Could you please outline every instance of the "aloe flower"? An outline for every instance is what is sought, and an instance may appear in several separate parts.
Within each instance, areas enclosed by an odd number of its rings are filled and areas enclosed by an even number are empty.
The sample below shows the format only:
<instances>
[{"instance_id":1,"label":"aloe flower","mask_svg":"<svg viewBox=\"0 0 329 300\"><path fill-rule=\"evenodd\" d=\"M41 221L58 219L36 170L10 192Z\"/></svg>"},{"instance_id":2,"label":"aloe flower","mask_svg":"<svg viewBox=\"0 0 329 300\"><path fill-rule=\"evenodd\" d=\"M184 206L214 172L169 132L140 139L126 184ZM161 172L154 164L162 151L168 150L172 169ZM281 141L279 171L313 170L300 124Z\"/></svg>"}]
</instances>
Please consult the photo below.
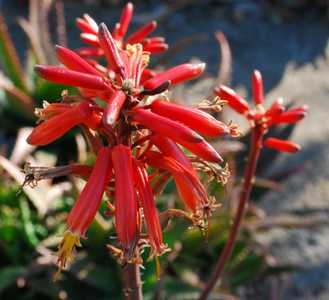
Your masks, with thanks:
<instances>
[{"instance_id":1,"label":"aloe flower","mask_svg":"<svg viewBox=\"0 0 329 300\"><path fill-rule=\"evenodd\" d=\"M137 44L141 44L144 50L154 54L162 53L168 49L168 45L165 43L165 39L161 37L148 37L156 29L157 25L156 21L152 21L143 26L136 31L126 37L133 15L133 3L127 3L122 12L119 22L115 24L115 26L111 34L116 44L121 48L126 50L128 45ZM77 18L76 23L79 28L82 32L80 36L84 42L93 47L85 47L78 50L79 54L85 57L96 57L104 55L104 49L100 46L101 42L98 34L99 30L99 27L95 20L85 13L82 18Z\"/></svg>"},{"instance_id":2,"label":"aloe flower","mask_svg":"<svg viewBox=\"0 0 329 300\"><path fill-rule=\"evenodd\" d=\"M78 24L85 34L92 37L106 59L106 67L82 57L75 51L60 46L56 47L57 57L63 66L37 65L34 70L45 80L76 87L79 95L64 95L61 103L45 104L43 108L35 110L39 120L39 124L28 137L28 143L35 145L46 145L60 138L74 127L81 127L97 159L92 166L73 164L43 171L42 176L32 177L36 180L66 175L82 176L87 181L68 217L66 230L58 251L58 263L60 270L65 268L67 261L72 259L74 250L85 236L103 200L103 194L107 195L107 204L111 209L117 237L115 244L108 247L121 263L141 263L140 248L150 247L152 256L160 256L169 249L165 244L158 210L156 204L156 197L168 181L172 178L176 184L179 197L185 209L184 213L193 224L203 228L207 226L208 219L216 206L214 199L208 195L205 187L199 177L199 171L203 171L224 183L228 175L227 169L222 165L223 159L204 137L216 138L231 134L231 128L197 107L189 107L174 103L166 97L169 87L199 77L205 69L205 64L182 64L157 73L147 69L152 53L164 41L154 38L149 45L146 37L155 27L155 23L149 23L123 41L132 15L132 5L128 4L123 11L120 21L111 33L105 24L98 25L86 14L83 19L78 19ZM207 110L218 110L218 102L206 106ZM38 168L31 168L29 173L37 172Z\"/></svg>"},{"instance_id":3,"label":"aloe flower","mask_svg":"<svg viewBox=\"0 0 329 300\"><path fill-rule=\"evenodd\" d=\"M264 98L262 77L260 72L255 70L252 77L253 99L255 105L256 105L255 109L251 108L248 102L227 86L222 86L215 88L214 93L222 99L226 100L229 106L238 113L244 116L249 123L251 127L260 126L262 127L265 133L270 127L285 124L293 124L303 119L306 115L308 108L306 105L299 106L286 110L283 104L283 99L281 98L276 99L270 107L266 110L263 106ZM288 152L292 153L300 150L300 147L296 144L290 141L268 137L263 141L263 145L270 148L283 152Z\"/></svg>"}]
</instances>

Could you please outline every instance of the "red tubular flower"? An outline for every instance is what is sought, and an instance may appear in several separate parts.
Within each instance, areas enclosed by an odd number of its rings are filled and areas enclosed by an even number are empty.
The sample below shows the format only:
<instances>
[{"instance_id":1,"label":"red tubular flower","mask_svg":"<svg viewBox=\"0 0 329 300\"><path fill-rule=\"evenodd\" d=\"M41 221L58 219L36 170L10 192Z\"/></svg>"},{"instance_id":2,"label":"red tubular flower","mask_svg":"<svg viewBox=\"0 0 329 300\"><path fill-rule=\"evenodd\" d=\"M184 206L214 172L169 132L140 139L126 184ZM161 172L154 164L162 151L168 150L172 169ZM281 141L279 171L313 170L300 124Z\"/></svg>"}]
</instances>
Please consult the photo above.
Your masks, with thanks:
<instances>
[{"instance_id":1,"label":"red tubular flower","mask_svg":"<svg viewBox=\"0 0 329 300\"><path fill-rule=\"evenodd\" d=\"M108 89L108 86L103 78L103 77L86 73L69 70L65 68L52 66L42 65L37 65L35 68L36 73L46 80L62 84L90 89L100 90L104 90Z\"/></svg>"},{"instance_id":2,"label":"red tubular flower","mask_svg":"<svg viewBox=\"0 0 329 300\"><path fill-rule=\"evenodd\" d=\"M166 118L158 115L146 110L141 108L137 108L129 112L133 120L134 121L144 126L154 132L159 134L170 138L179 143L185 142L194 143L200 143L204 139L193 131L184 125Z\"/></svg>"},{"instance_id":3,"label":"red tubular flower","mask_svg":"<svg viewBox=\"0 0 329 300\"><path fill-rule=\"evenodd\" d=\"M272 116L278 115L284 112L285 111L285 107L283 105L283 99L281 98L277 98L270 107L265 113L265 116L269 117Z\"/></svg>"},{"instance_id":4,"label":"red tubular flower","mask_svg":"<svg viewBox=\"0 0 329 300\"><path fill-rule=\"evenodd\" d=\"M46 102L43 103L43 108L36 108L34 113L39 119L39 121L44 120L46 120L56 115L63 113L72 108L71 104L67 103L54 103L50 104Z\"/></svg>"},{"instance_id":5,"label":"red tubular flower","mask_svg":"<svg viewBox=\"0 0 329 300\"><path fill-rule=\"evenodd\" d=\"M86 47L82 47L77 49L76 48L76 53L80 55L82 57L86 58L91 57L95 57L97 58L103 56L103 54L104 54L102 50L98 48Z\"/></svg>"},{"instance_id":6,"label":"red tubular flower","mask_svg":"<svg viewBox=\"0 0 329 300\"><path fill-rule=\"evenodd\" d=\"M119 72L124 80L126 77L124 64L120 55L119 50L111 34L104 23L103 23L99 25L99 30L98 34L100 45L104 53L109 64L111 69L115 72Z\"/></svg>"},{"instance_id":7,"label":"red tubular flower","mask_svg":"<svg viewBox=\"0 0 329 300\"><path fill-rule=\"evenodd\" d=\"M157 135L152 135L151 140L154 144L165 156L170 157L174 159L188 170L197 177L197 174L192 165L189 159L184 153L174 142L167 138L162 137ZM181 199L192 212L196 214L197 210L197 206L199 201L197 192L195 193L194 189L186 188L188 184L185 177L177 176L175 178L176 185Z\"/></svg>"},{"instance_id":8,"label":"red tubular flower","mask_svg":"<svg viewBox=\"0 0 329 300\"><path fill-rule=\"evenodd\" d=\"M128 37L126 41L127 44L131 44L140 43L151 33L156 29L157 25L156 21L151 21L129 36Z\"/></svg>"},{"instance_id":9,"label":"red tubular flower","mask_svg":"<svg viewBox=\"0 0 329 300\"><path fill-rule=\"evenodd\" d=\"M93 106L87 103L82 103L79 105L71 107L64 112L53 117L46 121L42 123L34 129L27 139L28 143L35 145L46 145L54 141L64 135L68 131L77 125L81 123L93 124L95 127L98 124L94 124L95 120L94 121L95 116L93 113ZM101 119L97 119L99 123Z\"/></svg>"},{"instance_id":10,"label":"red tubular flower","mask_svg":"<svg viewBox=\"0 0 329 300\"><path fill-rule=\"evenodd\" d=\"M143 209L143 213L145 220L147 228L149 238L153 251L156 255L160 255L164 252L166 248L163 242L162 230L157 210L155 205L155 201L153 192L151 188L147 173L145 168L141 162L135 160L135 174L136 186L140 202Z\"/></svg>"},{"instance_id":11,"label":"red tubular flower","mask_svg":"<svg viewBox=\"0 0 329 300\"><path fill-rule=\"evenodd\" d=\"M58 46L56 46L56 53L58 58L60 62L66 66L68 68L75 71L92 74L98 76L103 76L103 74L101 73L86 61L73 51L64 47Z\"/></svg>"},{"instance_id":12,"label":"red tubular flower","mask_svg":"<svg viewBox=\"0 0 329 300\"><path fill-rule=\"evenodd\" d=\"M245 100L236 93L233 90L226 86L223 85L219 87L221 88L215 88L214 92L217 95L222 99L228 101L228 105L233 109L238 112L238 113L243 114L249 111L249 106L246 100Z\"/></svg>"},{"instance_id":13,"label":"red tubular flower","mask_svg":"<svg viewBox=\"0 0 329 300\"><path fill-rule=\"evenodd\" d=\"M146 42L144 45L144 50L153 53L151 54L156 54L161 53L167 50L168 50L168 45L164 43L160 42L154 43L156 42Z\"/></svg>"},{"instance_id":14,"label":"red tubular flower","mask_svg":"<svg viewBox=\"0 0 329 300\"><path fill-rule=\"evenodd\" d=\"M191 80L196 78L202 74L205 68L205 63L199 64L185 64L179 65L160 73L156 75L152 78L144 82L144 88L149 90L153 90L167 81L170 81L174 85L186 81Z\"/></svg>"},{"instance_id":15,"label":"red tubular flower","mask_svg":"<svg viewBox=\"0 0 329 300\"><path fill-rule=\"evenodd\" d=\"M252 77L253 96L254 103L257 105L261 104L265 101L264 100L263 83L261 73L257 70L255 70Z\"/></svg>"},{"instance_id":16,"label":"red tubular flower","mask_svg":"<svg viewBox=\"0 0 329 300\"><path fill-rule=\"evenodd\" d=\"M99 47L100 44L98 36L93 34L87 33L81 33L80 38L81 36L82 41L85 42L85 43L95 47Z\"/></svg>"},{"instance_id":17,"label":"red tubular flower","mask_svg":"<svg viewBox=\"0 0 329 300\"><path fill-rule=\"evenodd\" d=\"M84 13L83 18L77 18L76 21L77 26L84 32L85 32L93 34L97 34L98 30L98 26L96 22L87 14L85 14Z\"/></svg>"},{"instance_id":18,"label":"red tubular flower","mask_svg":"<svg viewBox=\"0 0 329 300\"><path fill-rule=\"evenodd\" d=\"M137 227L137 207L136 194L134 184L133 158L130 150L127 146L121 145L116 145L112 151L112 159L115 176L115 225L118 238L124 250L125 254L131 255L137 239L138 228Z\"/></svg>"},{"instance_id":19,"label":"red tubular flower","mask_svg":"<svg viewBox=\"0 0 329 300\"><path fill-rule=\"evenodd\" d=\"M300 150L300 146L297 144L293 142L279 139L275 138L267 138L264 142L263 144L267 147L283 152L294 153Z\"/></svg>"},{"instance_id":20,"label":"red tubular flower","mask_svg":"<svg viewBox=\"0 0 329 300\"><path fill-rule=\"evenodd\" d=\"M159 135L151 135L150 139L154 145L156 145L159 150L166 156L172 157L182 165L188 169L192 172L196 173L194 169L190 160L185 154L178 146L177 144L168 138L163 137Z\"/></svg>"},{"instance_id":21,"label":"red tubular flower","mask_svg":"<svg viewBox=\"0 0 329 300\"><path fill-rule=\"evenodd\" d=\"M121 109L125 102L126 98L126 97L125 93L119 90L117 90L112 96L108 103L105 111L103 116L104 116L105 123L111 126L113 126L117 120L119 116Z\"/></svg>"},{"instance_id":22,"label":"red tubular flower","mask_svg":"<svg viewBox=\"0 0 329 300\"><path fill-rule=\"evenodd\" d=\"M297 122L304 118L306 115L306 109L304 109L301 107L299 108L287 111L277 115L273 116L272 117L268 122L269 125L280 124L292 124Z\"/></svg>"},{"instance_id":23,"label":"red tubular flower","mask_svg":"<svg viewBox=\"0 0 329 300\"><path fill-rule=\"evenodd\" d=\"M166 101L156 100L152 102L151 109L155 113L173 120L180 122L201 134L211 137L216 137L225 135L229 133L229 128L223 123L217 120L209 114L205 112L195 108L189 107L168 102Z\"/></svg>"},{"instance_id":24,"label":"red tubular flower","mask_svg":"<svg viewBox=\"0 0 329 300\"><path fill-rule=\"evenodd\" d=\"M189 143L185 141L181 142L180 144L198 157L199 157L207 161L218 163L224 162L223 161L223 159L217 152L209 143L204 140L198 143Z\"/></svg>"},{"instance_id":25,"label":"red tubular flower","mask_svg":"<svg viewBox=\"0 0 329 300\"><path fill-rule=\"evenodd\" d=\"M136 44L138 43L142 45L146 48L153 54L162 52L168 49L168 46L162 37L161 40L154 39L147 39L148 35L154 31L156 27L156 23L157 22L153 21L145 25L134 33L129 36L125 42L124 37L128 30L129 25L131 21L133 12L133 3L127 3L123 10L120 20L115 26L112 32L112 37L118 44L121 49L125 50L128 45ZM98 31L98 27L95 21L87 15L83 15L83 18L77 18L76 24L80 28L82 32L80 36L83 41L97 48L99 47L99 40L97 35ZM89 56L89 51L85 51L83 55ZM102 50L96 54L103 55L103 51Z\"/></svg>"},{"instance_id":26,"label":"red tubular flower","mask_svg":"<svg viewBox=\"0 0 329 300\"><path fill-rule=\"evenodd\" d=\"M112 172L110 148L104 147L99 150L96 162L88 181L71 211L67 220L67 230L59 247L58 254L58 263L60 268L64 268L68 259L72 258L72 252L75 246L80 246L80 238L85 236L86 231L93 221L101 203L103 193L107 184L110 181Z\"/></svg>"},{"instance_id":27,"label":"red tubular flower","mask_svg":"<svg viewBox=\"0 0 329 300\"><path fill-rule=\"evenodd\" d=\"M127 31L133 15L133 4L131 3L127 3L122 12L119 23L117 37L119 38L117 39L122 39L125 35Z\"/></svg>"},{"instance_id":28,"label":"red tubular flower","mask_svg":"<svg viewBox=\"0 0 329 300\"><path fill-rule=\"evenodd\" d=\"M174 177L179 190L181 198L187 206L191 209L194 214L201 214L201 217L208 217L210 202L207 196L205 189L196 175L195 172L192 172L170 156L164 156L157 152L150 151L145 154L145 161L147 164L156 168L166 170L170 172Z\"/></svg>"}]
</instances>

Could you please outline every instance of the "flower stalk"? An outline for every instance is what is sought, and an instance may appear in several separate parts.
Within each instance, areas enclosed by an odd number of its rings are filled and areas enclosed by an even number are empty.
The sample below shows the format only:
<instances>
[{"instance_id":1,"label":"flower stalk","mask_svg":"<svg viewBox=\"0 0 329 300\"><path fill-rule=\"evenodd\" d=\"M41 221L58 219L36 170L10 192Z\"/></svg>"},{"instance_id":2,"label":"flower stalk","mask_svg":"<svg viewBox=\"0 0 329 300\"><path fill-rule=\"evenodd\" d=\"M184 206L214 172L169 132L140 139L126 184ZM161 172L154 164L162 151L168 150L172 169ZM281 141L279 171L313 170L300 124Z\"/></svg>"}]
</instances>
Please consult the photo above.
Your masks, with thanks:
<instances>
[{"instance_id":1,"label":"flower stalk","mask_svg":"<svg viewBox=\"0 0 329 300\"><path fill-rule=\"evenodd\" d=\"M123 291L123 295L125 300L141 300L143 299L142 290L142 284L139 265L135 263L127 263L122 269Z\"/></svg>"},{"instance_id":2,"label":"flower stalk","mask_svg":"<svg viewBox=\"0 0 329 300\"><path fill-rule=\"evenodd\" d=\"M220 278L224 270L225 266L231 255L240 230L241 225L250 197L253 181L257 166L258 159L262 148L262 142L264 131L261 126L255 126L251 131L251 146L248 159L245 170L244 177L243 186L240 195L238 206L233 222L232 226L230 230L228 239L223 249L214 269L212 274L203 291L198 300L206 300L215 286L217 282Z\"/></svg>"}]
</instances>

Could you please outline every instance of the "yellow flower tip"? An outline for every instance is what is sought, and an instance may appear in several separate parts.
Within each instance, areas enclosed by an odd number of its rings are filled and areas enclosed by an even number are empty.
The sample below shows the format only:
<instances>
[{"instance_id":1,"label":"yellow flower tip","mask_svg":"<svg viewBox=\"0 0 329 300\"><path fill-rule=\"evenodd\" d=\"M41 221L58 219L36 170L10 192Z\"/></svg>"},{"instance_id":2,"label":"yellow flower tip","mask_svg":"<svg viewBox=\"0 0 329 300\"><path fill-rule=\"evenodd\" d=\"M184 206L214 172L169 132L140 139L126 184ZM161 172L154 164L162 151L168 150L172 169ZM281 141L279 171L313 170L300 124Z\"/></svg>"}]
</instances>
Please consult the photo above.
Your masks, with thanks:
<instances>
[{"instance_id":1,"label":"yellow flower tip","mask_svg":"<svg viewBox=\"0 0 329 300\"><path fill-rule=\"evenodd\" d=\"M57 256L58 256L58 265L59 269L57 273L55 275L54 280L58 279L61 270L65 268L67 261L68 261L72 260L75 247L79 247L81 246L80 239L80 235L68 231L66 232L65 232L64 236L60 244L59 244Z\"/></svg>"}]
</instances>

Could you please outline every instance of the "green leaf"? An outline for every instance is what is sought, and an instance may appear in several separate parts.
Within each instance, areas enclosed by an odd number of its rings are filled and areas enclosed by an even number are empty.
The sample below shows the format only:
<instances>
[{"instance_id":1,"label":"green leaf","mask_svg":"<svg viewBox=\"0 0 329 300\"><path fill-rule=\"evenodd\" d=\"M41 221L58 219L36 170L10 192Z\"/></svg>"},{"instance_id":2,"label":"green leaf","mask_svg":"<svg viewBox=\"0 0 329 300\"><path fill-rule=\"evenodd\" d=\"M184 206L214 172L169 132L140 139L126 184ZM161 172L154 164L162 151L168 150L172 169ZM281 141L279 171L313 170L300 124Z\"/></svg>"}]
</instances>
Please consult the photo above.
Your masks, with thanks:
<instances>
[{"instance_id":1,"label":"green leaf","mask_svg":"<svg viewBox=\"0 0 329 300\"><path fill-rule=\"evenodd\" d=\"M6 24L4 19L2 15L0 15L0 62L2 63L4 70L7 75L17 88L18 88L24 92L28 91L27 90L26 82L25 82L23 69L18 58L17 54L12 41L8 33Z\"/></svg>"},{"instance_id":2,"label":"green leaf","mask_svg":"<svg viewBox=\"0 0 329 300\"><path fill-rule=\"evenodd\" d=\"M23 223L25 235L28 242L31 246L36 247L38 243L39 242L35 232L34 225L31 220L31 213L30 208L27 202L24 198L20 198L20 207Z\"/></svg>"}]
</instances>

